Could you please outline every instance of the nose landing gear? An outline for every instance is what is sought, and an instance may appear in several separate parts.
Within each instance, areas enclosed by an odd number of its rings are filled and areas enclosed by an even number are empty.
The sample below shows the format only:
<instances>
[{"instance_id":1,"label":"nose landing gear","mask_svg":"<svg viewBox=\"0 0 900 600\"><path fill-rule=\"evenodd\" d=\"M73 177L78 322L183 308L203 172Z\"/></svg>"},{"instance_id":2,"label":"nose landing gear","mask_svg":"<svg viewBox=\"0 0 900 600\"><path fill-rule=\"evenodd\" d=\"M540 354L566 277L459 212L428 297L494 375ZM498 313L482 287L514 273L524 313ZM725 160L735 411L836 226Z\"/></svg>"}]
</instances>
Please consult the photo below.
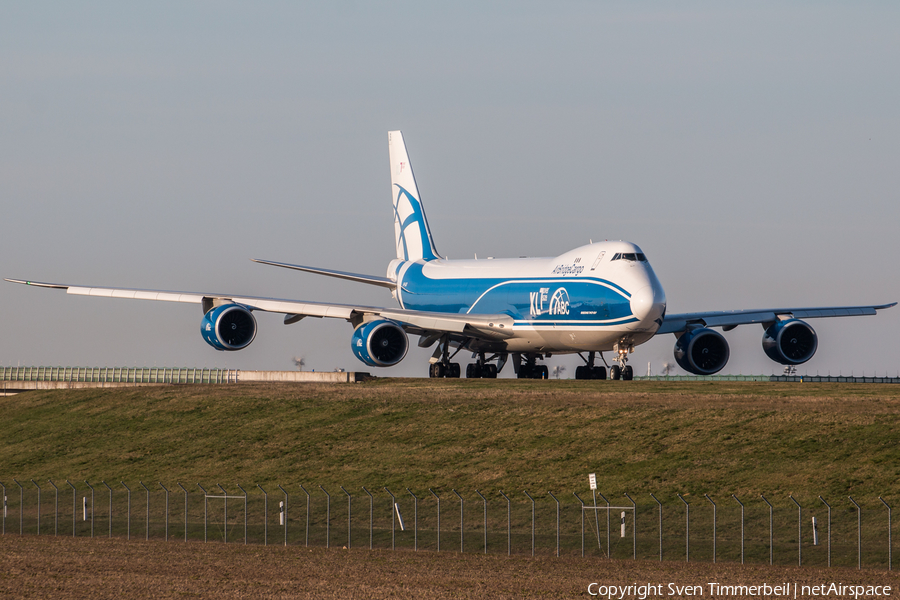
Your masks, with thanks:
<instances>
[{"instance_id":1,"label":"nose landing gear","mask_svg":"<svg viewBox=\"0 0 900 600\"><path fill-rule=\"evenodd\" d=\"M633 380L633 368L627 364L627 355L634 351L634 345L625 340L621 340L614 345L613 349L617 354L615 360L617 364L610 367L610 379L616 380L621 379L625 381Z\"/></svg>"}]
</instances>

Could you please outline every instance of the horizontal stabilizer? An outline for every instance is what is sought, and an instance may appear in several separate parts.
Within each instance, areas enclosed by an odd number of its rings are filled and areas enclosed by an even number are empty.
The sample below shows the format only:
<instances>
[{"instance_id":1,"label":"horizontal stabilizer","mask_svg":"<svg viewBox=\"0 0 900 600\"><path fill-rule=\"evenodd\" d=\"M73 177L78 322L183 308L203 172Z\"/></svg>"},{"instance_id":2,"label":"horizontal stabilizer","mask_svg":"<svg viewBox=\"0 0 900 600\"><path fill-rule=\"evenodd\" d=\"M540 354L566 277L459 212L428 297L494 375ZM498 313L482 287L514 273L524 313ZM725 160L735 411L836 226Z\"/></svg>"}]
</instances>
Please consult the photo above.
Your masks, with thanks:
<instances>
[{"instance_id":1,"label":"horizontal stabilizer","mask_svg":"<svg viewBox=\"0 0 900 600\"><path fill-rule=\"evenodd\" d=\"M396 283L388 278L326 269L269 261L258 259L250 259L254 262L285 268L313 273L383 287L393 290L397 287Z\"/></svg>"}]
</instances>

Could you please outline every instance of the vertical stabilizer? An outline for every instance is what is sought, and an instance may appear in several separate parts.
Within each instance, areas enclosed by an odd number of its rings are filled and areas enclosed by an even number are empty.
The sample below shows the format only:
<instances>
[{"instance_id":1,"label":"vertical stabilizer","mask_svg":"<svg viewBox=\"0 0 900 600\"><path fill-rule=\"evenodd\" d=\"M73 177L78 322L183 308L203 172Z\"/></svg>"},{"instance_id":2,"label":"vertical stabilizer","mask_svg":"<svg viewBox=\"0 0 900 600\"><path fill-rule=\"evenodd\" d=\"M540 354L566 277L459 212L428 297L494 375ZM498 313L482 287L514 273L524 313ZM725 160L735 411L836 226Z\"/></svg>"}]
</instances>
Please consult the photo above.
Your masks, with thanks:
<instances>
[{"instance_id":1,"label":"vertical stabilizer","mask_svg":"<svg viewBox=\"0 0 900 600\"><path fill-rule=\"evenodd\" d=\"M391 169L392 199L394 212L395 240L398 259L413 261L422 259L432 260L440 257L437 253L425 215L401 131L390 131L389 136L389 152Z\"/></svg>"}]
</instances>

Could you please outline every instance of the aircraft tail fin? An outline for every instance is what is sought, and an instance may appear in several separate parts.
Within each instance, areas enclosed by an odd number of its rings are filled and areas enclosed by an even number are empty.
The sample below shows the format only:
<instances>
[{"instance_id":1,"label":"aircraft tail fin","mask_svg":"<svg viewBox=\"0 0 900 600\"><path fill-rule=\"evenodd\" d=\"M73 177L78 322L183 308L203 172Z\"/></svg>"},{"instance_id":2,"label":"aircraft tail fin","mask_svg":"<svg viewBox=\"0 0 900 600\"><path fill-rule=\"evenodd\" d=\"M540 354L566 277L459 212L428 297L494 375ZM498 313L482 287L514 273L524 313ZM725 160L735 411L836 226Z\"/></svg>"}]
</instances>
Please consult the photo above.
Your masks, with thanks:
<instances>
[{"instance_id":1,"label":"aircraft tail fin","mask_svg":"<svg viewBox=\"0 0 900 600\"><path fill-rule=\"evenodd\" d=\"M395 240L398 259L413 261L422 259L431 261L440 257L435 248L432 236L425 215L401 131L390 131L389 136L389 150L391 170L392 198L394 212Z\"/></svg>"}]
</instances>

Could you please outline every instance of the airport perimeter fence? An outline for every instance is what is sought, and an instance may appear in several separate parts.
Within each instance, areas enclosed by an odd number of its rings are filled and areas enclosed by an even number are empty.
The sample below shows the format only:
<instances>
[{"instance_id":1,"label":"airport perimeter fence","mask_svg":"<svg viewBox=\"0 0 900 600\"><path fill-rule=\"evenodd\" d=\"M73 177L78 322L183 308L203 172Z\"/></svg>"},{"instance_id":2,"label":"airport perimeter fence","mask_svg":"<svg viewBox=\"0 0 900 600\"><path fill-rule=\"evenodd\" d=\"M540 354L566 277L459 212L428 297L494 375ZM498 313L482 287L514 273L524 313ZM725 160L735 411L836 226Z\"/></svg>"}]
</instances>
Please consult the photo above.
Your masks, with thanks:
<instances>
[{"instance_id":1,"label":"airport perimeter fence","mask_svg":"<svg viewBox=\"0 0 900 600\"><path fill-rule=\"evenodd\" d=\"M206 384L233 383L238 382L238 370L211 368L103 367L70 367L32 366L30 367L0 367L0 382L61 382L84 383L202 383Z\"/></svg>"},{"instance_id":2,"label":"airport perimeter fence","mask_svg":"<svg viewBox=\"0 0 900 600\"><path fill-rule=\"evenodd\" d=\"M777 497L762 495L721 497L660 494L602 494L524 490L465 490L434 488L421 490L313 485L257 485L181 484L31 480L0 481L3 496L2 535L59 535L295 546L310 546L575 557L768 564L828 567L835 566L892 570L892 506L882 497L869 498Z\"/></svg>"}]
</instances>

